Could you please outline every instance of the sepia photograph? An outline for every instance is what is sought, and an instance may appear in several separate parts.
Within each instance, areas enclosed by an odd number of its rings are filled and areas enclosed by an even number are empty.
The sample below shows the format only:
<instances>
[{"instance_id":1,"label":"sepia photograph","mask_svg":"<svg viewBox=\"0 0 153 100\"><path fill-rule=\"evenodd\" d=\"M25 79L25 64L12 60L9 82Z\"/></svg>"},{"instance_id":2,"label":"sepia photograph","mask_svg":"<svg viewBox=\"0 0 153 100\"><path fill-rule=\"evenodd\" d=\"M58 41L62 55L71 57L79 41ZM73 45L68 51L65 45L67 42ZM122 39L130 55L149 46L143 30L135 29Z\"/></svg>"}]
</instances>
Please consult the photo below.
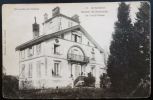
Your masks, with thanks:
<instances>
[{"instance_id":1,"label":"sepia photograph","mask_svg":"<svg viewBox=\"0 0 153 100\"><path fill-rule=\"evenodd\" d=\"M148 98L151 94L151 6L149 1L129 1L125 2L114 2L70 3L56 3L22 4L2 4L2 57L3 61L2 68L2 92L3 98L12 99L89 99L112 98Z\"/></svg>"}]
</instances>

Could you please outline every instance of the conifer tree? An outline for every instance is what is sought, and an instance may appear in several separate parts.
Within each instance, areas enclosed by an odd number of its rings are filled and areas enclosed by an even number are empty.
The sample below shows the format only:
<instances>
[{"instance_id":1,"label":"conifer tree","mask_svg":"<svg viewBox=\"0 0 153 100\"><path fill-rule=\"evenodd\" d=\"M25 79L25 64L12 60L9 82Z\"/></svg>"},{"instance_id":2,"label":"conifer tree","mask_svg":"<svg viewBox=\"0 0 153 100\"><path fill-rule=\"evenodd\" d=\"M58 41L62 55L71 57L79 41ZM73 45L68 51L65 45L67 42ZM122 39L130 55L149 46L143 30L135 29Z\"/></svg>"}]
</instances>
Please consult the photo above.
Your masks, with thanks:
<instances>
[{"instance_id":1,"label":"conifer tree","mask_svg":"<svg viewBox=\"0 0 153 100\"><path fill-rule=\"evenodd\" d=\"M141 2L140 9L139 7L139 12L137 12L136 17L136 21L134 25L135 29L135 33L136 35L134 37L137 44L136 43L137 47L137 52L135 57L136 59L137 64L136 62L136 64L138 67L139 71L138 73L141 78L144 78L150 74L150 53L151 55L150 48L151 50L150 43L151 38L150 35L150 28L151 30L150 21L151 23L150 16L150 4L149 6L148 2Z\"/></svg>"},{"instance_id":2,"label":"conifer tree","mask_svg":"<svg viewBox=\"0 0 153 100\"><path fill-rule=\"evenodd\" d=\"M141 2L141 4L139 10L136 14L136 21L134 25L134 29L135 31L133 35L133 42L134 40L131 50L132 48L132 58L130 59L131 65L131 74L132 78L131 80L131 84L133 84L131 88L138 88L140 87L136 87L143 81L141 80L146 81L144 80L150 81L150 76L149 78L150 72L150 53L151 55L150 48L151 50L150 43L151 38L150 35L150 4L149 6L148 2ZM145 88L147 89L142 89L137 92L149 91L148 92L140 95L139 96L145 95L146 97L146 93L148 96L150 91L149 88Z\"/></svg>"},{"instance_id":3,"label":"conifer tree","mask_svg":"<svg viewBox=\"0 0 153 100\"><path fill-rule=\"evenodd\" d=\"M128 90L129 84L130 69L131 49L132 42L133 26L131 23L131 20L129 16L129 11L130 13L129 7L131 7L123 2L119 4L118 10L118 14L117 16L118 20L115 24L115 31L113 35L112 36L113 40L111 41L110 50L110 55L108 59L108 67L107 71L111 81L112 85L113 88L117 91L122 92L126 92Z\"/></svg>"}]
</instances>

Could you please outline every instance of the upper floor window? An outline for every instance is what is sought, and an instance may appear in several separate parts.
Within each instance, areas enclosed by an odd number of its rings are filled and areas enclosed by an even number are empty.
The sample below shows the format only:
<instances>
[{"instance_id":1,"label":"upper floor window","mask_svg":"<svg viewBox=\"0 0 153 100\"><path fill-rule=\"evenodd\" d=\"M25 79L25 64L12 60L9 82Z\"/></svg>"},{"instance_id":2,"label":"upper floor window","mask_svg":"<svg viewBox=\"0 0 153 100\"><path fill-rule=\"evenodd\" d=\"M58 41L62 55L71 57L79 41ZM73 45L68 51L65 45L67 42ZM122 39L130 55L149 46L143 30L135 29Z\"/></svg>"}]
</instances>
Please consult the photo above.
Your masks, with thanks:
<instances>
[{"instance_id":1,"label":"upper floor window","mask_svg":"<svg viewBox=\"0 0 153 100\"><path fill-rule=\"evenodd\" d=\"M95 60L95 54L94 49L93 47L91 52L92 58L90 59Z\"/></svg>"},{"instance_id":2,"label":"upper floor window","mask_svg":"<svg viewBox=\"0 0 153 100\"><path fill-rule=\"evenodd\" d=\"M61 38L64 39L64 34L61 34Z\"/></svg>"},{"instance_id":3,"label":"upper floor window","mask_svg":"<svg viewBox=\"0 0 153 100\"><path fill-rule=\"evenodd\" d=\"M21 70L20 74L23 79L25 76L25 64L22 64L21 69Z\"/></svg>"},{"instance_id":4,"label":"upper floor window","mask_svg":"<svg viewBox=\"0 0 153 100\"><path fill-rule=\"evenodd\" d=\"M28 77L31 78L32 76L32 63L30 63L29 66Z\"/></svg>"},{"instance_id":5,"label":"upper floor window","mask_svg":"<svg viewBox=\"0 0 153 100\"><path fill-rule=\"evenodd\" d=\"M55 76L60 76L60 62L54 62L54 67L52 71L52 75Z\"/></svg>"},{"instance_id":6,"label":"upper floor window","mask_svg":"<svg viewBox=\"0 0 153 100\"><path fill-rule=\"evenodd\" d=\"M62 30L62 26L61 19L60 17L59 26L59 30Z\"/></svg>"},{"instance_id":7,"label":"upper floor window","mask_svg":"<svg viewBox=\"0 0 153 100\"><path fill-rule=\"evenodd\" d=\"M34 53L34 48L32 46L28 48L28 56L32 56Z\"/></svg>"},{"instance_id":8,"label":"upper floor window","mask_svg":"<svg viewBox=\"0 0 153 100\"><path fill-rule=\"evenodd\" d=\"M22 50L21 53L21 58L23 59L25 56L25 50Z\"/></svg>"},{"instance_id":9,"label":"upper floor window","mask_svg":"<svg viewBox=\"0 0 153 100\"><path fill-rule=\"evenodd\" d=\"M76 34L73 34L72 32L72 41L81 43L82 41L82 37L80 35Z\"/></svg>"},{"instance_id":10,"label":"upper floor window","mask_svg":"<svg viewBox=\"0 0 153 100\"><path fill-rule=\"evenodd\" d=\"M88 40L88 44L90 47L90 42Z\"/></svg>"},{"instance_id":11,"label":"upper floor window","mask_svg":"<svg viewBox=\"0 0 153 100\"><path fill-rule=\"evenodd\" d=\"M72 21L69 21L68 23L68 27L72 27Z\"/></svg>"},{"instance_id":12,"label":"upper floor window","mask_svg":"<svg viewBox=\"0 0 153 100\"><path fill-rule=\"evenodd\" d=\"M36 44L36 49L38 56L41 52L41 43L37 45Z\"/></svg>"},{"instance_id":13,"label":"upper floor window","mask_svg":"<svg viewBox=\"0 0 153 100\"><path fill-rule=\"evenodd\" d=\"M60 51L59 50L60 45L56 44L54 44L54 54L59 54Z\"/></svg>"}]
</instances>

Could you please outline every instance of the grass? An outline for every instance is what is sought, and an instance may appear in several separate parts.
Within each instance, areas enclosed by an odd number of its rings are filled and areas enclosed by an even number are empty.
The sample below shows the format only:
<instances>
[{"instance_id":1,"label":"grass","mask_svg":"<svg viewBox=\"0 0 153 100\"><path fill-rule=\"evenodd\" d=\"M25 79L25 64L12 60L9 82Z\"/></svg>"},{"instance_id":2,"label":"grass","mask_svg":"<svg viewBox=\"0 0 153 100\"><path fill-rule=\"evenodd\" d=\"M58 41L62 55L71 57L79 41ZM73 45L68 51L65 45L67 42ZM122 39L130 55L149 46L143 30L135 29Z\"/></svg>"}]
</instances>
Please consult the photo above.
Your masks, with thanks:
<instances>
[{"instance_id":1,"label":"grass","mask_svg":"<svg viewBox=\"0 0 153 100\"><path fill-rule=\"evenodd\" d=\"M103 92L103 90L102 89L92 88L72 88L66 89L67 88L63 89L57 89L59 90L53 89L37 90L24 90L20 91L20 98L25 98L27 99L32 98L39 99L37 98L42 99L53 99L57 98L72 99L88 98L103 98L101 97Z\"/></svg>"},{"instance_id":2,"label":"grass","mask_svg":"<svg viewBox=\"0 0 153 100\"><path fill-rule=\"evenodd\" d=\"M84 87L80 88L69 88L51 89L42 89L24 90L19 90L18 87L18 79L16 77L10 76L3 76L2 79L2 88L3 98L16 99L62 99L91 99L108 98L129 98L130 96L123 93L117 93L111 90L113 89L109 88L111 89L95 88ZM138 94L136 95L132 96L134 97L142 97ZM141 90L137 90L140 91L144 91L142 88Z\"/></svg>"},{"instance_id":3,"label":"grass","mask_svg":"<svg viewBox=\"0 0 153 100\"><path fill-rule=\"evenodd\" d=\"M18 99L28 99L32 98L36 99L40 98L38 99L52 99L59 98L72 99L89 98L101 98L105 97L104 95L105 90L100 88L86 88L88 87L80 88L69 88L57 89L59 90L55 89L42 89L44 90L40 89L26 90L19 90L18 87L18 79L16 77L10 76L3 76L3 84L2 88L3 94L3 98Z\"/></svg>"}]
</instances>

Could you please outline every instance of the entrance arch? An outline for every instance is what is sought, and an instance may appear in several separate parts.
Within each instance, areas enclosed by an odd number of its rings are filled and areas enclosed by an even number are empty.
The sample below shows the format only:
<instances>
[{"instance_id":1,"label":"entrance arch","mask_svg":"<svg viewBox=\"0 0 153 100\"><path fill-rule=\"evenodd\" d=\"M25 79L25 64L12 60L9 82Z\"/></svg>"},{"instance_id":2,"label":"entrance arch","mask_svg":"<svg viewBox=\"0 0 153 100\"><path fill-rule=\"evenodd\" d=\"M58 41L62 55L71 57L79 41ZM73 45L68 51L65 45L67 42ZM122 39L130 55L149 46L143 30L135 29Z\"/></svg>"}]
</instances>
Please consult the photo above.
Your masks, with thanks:
<instances>
[{"instance_id":1,"label":"entrance arch","mask_svg":"<svg viewBox=\"0 0 153 100\"><path fill-rule=\"evenodd\" d=\"M72 75L75 80L78 76L84 75L85 67L84 65L87 63L87 59L86 61L87 58L85 54L85 53L81 47L77 45L74 45L70 47L67 53L68 62L69 62L71 69L70 67L71 71L71 77Z\"/></svg>"}]
</instances>

